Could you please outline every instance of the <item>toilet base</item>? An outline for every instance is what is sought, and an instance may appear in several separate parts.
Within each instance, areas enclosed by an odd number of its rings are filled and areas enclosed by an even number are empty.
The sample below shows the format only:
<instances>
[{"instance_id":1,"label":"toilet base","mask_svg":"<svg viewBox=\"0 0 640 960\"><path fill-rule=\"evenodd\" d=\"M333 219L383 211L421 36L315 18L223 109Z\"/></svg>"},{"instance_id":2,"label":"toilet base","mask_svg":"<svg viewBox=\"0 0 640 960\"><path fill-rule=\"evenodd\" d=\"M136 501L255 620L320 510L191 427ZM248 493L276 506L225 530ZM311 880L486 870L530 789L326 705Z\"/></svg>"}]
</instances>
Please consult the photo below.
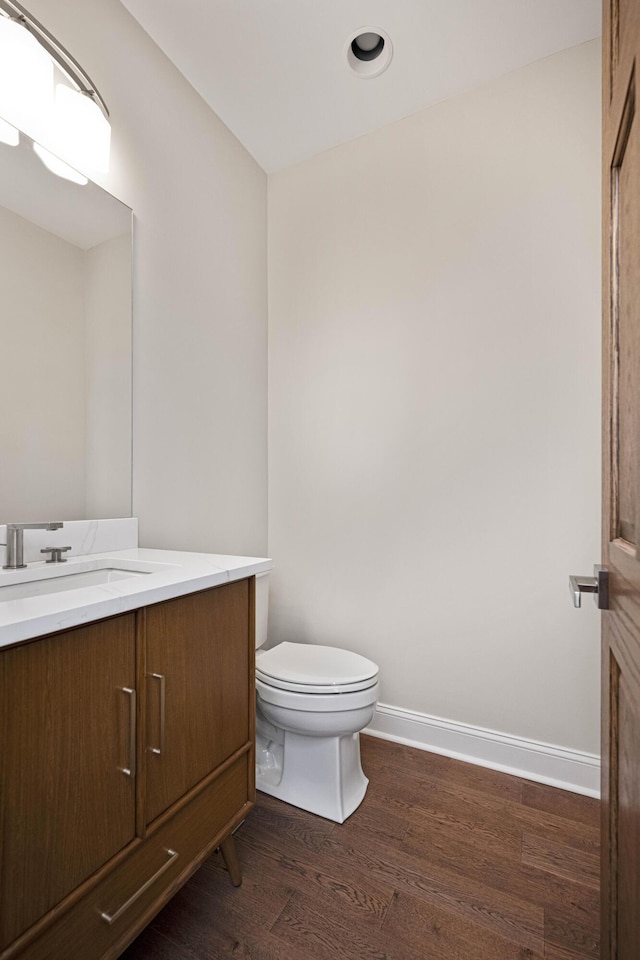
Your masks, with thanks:
<instances>
[{"instance_id":1,"label":"toilet base","mask_svg":"<svg viewBox=\"0 0 640 960\"><path fill-rule=\"evenodd\" d=\"M256 788L262 792L332 821L342 823L354 812L363 800L369 782L361 768L359 733L329 737L319 737L296 734L289 731L279 731L280 735L284 734L284 743L270 742L258 731L256 746L257 757L268 756L271 762L268 768L258 765L256 772Z\"/></svg>"}]
</instances>

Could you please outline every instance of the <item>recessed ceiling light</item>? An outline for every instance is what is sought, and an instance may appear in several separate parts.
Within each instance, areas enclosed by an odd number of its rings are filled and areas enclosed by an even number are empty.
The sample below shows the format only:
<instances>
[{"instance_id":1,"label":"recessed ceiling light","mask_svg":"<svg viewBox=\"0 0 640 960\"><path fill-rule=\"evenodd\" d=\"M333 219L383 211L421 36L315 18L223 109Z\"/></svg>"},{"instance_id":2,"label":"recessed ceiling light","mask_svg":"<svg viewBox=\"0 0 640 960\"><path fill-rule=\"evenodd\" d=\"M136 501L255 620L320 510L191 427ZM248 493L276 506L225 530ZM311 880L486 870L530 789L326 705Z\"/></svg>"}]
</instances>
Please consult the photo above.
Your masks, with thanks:
<instances>
[{"instance_id":1,"label":"recessed ceiling light","mask_svg":"<svg viewBox=\"0 0 640 960\"><path fill-rule=\"evenodd\" d=\"M362 27L351 35L347 44L347 60L352 71L360 78L371 78L379 75L384 71L391 61L393 51L390 39L386 33L379 28L369 27Z\"/></svg>"},{"instance_id":2,"label":"recessed ceiling light","mask_svg":"<svg viewBox=\"0 0 640 960\"><path fill-rule=\"evenodd\" d=\"M360 34L352 41L351 46L352 51L355 57L362 61L368 61L376 59L383 50L385 41L380 34L373 32L365 32Z\"/></svg>"}]
</instances>

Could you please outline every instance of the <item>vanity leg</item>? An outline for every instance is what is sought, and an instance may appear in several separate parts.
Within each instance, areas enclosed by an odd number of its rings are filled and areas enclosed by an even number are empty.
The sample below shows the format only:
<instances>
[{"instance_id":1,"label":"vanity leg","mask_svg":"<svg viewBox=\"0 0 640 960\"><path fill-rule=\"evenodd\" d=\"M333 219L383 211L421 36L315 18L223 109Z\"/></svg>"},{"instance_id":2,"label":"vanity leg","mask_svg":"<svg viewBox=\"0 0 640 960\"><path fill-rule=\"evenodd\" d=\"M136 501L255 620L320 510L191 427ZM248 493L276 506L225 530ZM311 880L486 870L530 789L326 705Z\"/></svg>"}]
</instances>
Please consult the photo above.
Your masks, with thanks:
<instances>
[{"instance_id":1,"label":"vanity leg","mask_svg":"<svg viewBox=\"0 0 640 960\"><path fill-rule=\"evenodd\" d=\"M232 884L237 887L241 885L242 881L242 876L240 864L238 858L233 836L229 835L220 845L220 849L231 880Z\"/></svg>"}]
</instances>

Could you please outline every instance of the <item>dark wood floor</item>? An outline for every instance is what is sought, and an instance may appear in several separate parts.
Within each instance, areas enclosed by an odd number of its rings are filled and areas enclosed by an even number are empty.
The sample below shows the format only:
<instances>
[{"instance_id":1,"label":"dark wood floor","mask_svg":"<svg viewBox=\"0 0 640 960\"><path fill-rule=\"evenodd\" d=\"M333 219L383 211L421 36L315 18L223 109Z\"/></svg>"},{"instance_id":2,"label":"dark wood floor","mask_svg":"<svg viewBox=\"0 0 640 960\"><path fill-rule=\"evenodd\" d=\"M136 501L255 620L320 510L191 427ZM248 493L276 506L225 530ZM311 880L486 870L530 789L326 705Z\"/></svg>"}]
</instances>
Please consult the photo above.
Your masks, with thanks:
<instances>
[{"instance_id":1,"label":"dark wood floor","mask_svg":"<svg viewBox=\"0 0 640 960\"><path fill-rule=\"evenodd\" d=\"M128 960L403 960L593 960L598 957L599 803L590 799L381 740L362 737L363 766L371 782L364 803L345 824L337 825L259 794L257 807L235 837L245 879L239 890L231 886L218 853L213 855L123 955Z\"/></svg>"}]
</instances>

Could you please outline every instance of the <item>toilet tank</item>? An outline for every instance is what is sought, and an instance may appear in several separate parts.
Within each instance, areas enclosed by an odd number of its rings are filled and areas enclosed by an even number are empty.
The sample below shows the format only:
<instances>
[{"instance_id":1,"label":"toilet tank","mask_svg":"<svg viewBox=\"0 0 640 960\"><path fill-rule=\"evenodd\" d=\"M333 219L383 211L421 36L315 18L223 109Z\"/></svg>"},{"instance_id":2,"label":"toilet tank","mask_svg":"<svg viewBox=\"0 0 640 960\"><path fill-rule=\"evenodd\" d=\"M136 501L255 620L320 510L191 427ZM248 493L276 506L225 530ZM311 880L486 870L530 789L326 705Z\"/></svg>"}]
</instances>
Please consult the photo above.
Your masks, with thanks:
<instances>
[{"instance_id":1,"label":"toilet tank","mask_svg":"<svg viewBox=\"0 0 640 960\"><path fill-rule=\"evenodd\" d=\"M269 591L269 573L258 573L255 578L255 643L256 649L264 645L267 639L268 615Z\"/></svg>"}]
</instances>

